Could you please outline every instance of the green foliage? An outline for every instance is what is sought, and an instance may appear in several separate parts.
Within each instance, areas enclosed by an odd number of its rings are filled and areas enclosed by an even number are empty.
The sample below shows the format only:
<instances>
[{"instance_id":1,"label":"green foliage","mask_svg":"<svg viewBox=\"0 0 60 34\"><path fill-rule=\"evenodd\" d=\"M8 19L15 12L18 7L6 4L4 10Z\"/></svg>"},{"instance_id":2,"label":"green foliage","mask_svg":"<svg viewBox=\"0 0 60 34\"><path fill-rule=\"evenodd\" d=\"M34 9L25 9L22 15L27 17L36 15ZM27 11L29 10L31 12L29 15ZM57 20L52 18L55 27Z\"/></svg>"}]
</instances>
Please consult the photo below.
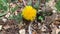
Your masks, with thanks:
<instances>
[{"instance_id":1,"label":"green foliage","mask_svg":"<svg viewBox=\"0 0 60 34\"><path fill-rule=\"evenodd\" d=\"M40 0L36 0L38 1L34 4L33 4L32 0L28 0L28 1L27 5L31 5L32 7L32 4L34 8L38 9L40 5Z\"/></svg>"},{"instance_id":2,"label":"green foliage","mask_svg":"<svg viewBox=\"0 0 60 34\"><path fill-rule=\"evenodd\" d=\"M38 11L37 15L37 19L38 21L42 21L42 23L45 17L45 12L41 11Z\"/></svg>"},{"instance_id":3,"label":"green foliage","mask_svg":"<svg viewBox=\"0 0 60 34\"><path fill-rule=\"evenodd\" d=\"M60 0L58 0L55 7L56 7L58 12L60 13Z\"/></svg>"},{"instance_id":4,"label":"green foliage","mask_svg":"<svg viewBox=\"0 0 60 34\"><path fill-rule=\"evenodd\" d=\"M22 18L21 13L18 13L16 16L14 13L18 8L20 6L16 5L14 8L10 8L11 10L10 9L11 15L7 18L9 19L13 19L17 21L18 22L22 21Z\"/></svg>"},{"instance_id":5,"label":"green foliage","mask_svg":"<svg viewBox=\"0 0 60 34\"><path fill-rule=\"evenodd\" d=\"M40 4L40 0L38 0L33 7L37 9L39 8Z\"/></svg>"},{"instance_id":6,"label":"green foliage","mask_svg":"<svg viewBox=\"0 0 60 34\"><path fill-rule=\"evenodd\" d=\"M4 5L0 4L0 10L7 11L7 6L2 6Z\"/></svg>"},{"instance_id":7,"label":"green foliage","mask_svg":"<svg viewBox=\"0 0 60 34\"><path fill-rule=\"evenodd\" d=\"M42 18L44 17L40 16L37 18L42 21L44 19Z\"/></svg>"},{"instance_id":8,"label":"green foliage","mask_svg":"<svg viewBox=\"0 0 60 34\"><path fill-rule=\"evenodd\" d=\"M9 5L8 7L8 3L7 0L0 0L0 10L2 10L2 13L0 13L0 17L4 16L7 12Z\"/></svg>"},{"instance_id":9,"label":"green foliage","mask_svg":"<svg viewBox=\"0 0 60 34\"><path fill-rule=\"evenodd\" d=\"M0 10L7 11L7 7L8 5L7 4L7 0L0 0Z\"/></svg>"},{"instance_id":10,"label":"green foliage","mask_svg":"<svg viewBox=\"0 0 60 34\"><path fill-rule=\"evenodd\" d=\"M20 12L16 17L15 15L15 20L19 22L22 21L22 16Z\"/></svg>"},{"instance_id":11,"label":"green foliage","mask_svg":"<svg viewBox=\"0 0 60 34\"><path fill-rule=\"evenodd\" d=\"M49 0L46 0L47 3Z\"/></svg>"},{"instance_id":12,"label":"green foliage","mask_svg":"<svg viewBox=\"0 0 60 34\"><path fill-rule=\"evenodd\" d=\"M11 2L14 2L16 0L11 0Z\"/></svg>"},{"instance_id":13,"label":"green foliage","mask_svg":"<svg viewBox=\"0 0 60 34\"><path fill-rule=\"evenodd\" d=\"M16 7L12 8L11 9L11 13L15 12L18 8L17 4Z\"/></svg>"},{"instance_id":14,"label":"green foliage","mask_svg":"<svg viewBox=\"0 0 60 34\"><path fill-rule=\"evenodd\" d=\"M8 10L10 10L11 14L9 18L7 19L17 19L17 20L22 16L19 17L18 15L16 16L13 14L18 8L17 4L16 7L12 8L9 7L9 3L8 0L0 0L0 10L3 12L0 12L0 18L7 14Z\"/></svg>"},{"instance_id":15,"label":"green foliage","mask_svg":"<svg viewBox=\"0 0 60 34\"><path fill-rule=\"evenodd\" d=\"M0 0L0 4L6 5L8 1L6 0Z\"/></svg>"},{"instance_id":16,"label":"green foliage","mask_svg":"<svg viewBox=\"0 0 60 34\"><path fill-rule=\"evenodd\" d=\"M32 0L28 0L27 6L28 5L32 5Z\"/></svg>"},{"instance_id":17,"label":"green foliage","mask_svg":"<svg viewBox=\"0 0 60 34\"><path fill-rule=\"evenodd\" d=\"M8 19L13 19L17 21L18 22L22 21L22 17L20 12L19 14L15 15L13 14L12 13Z\"/></svg>"}]
</instances>

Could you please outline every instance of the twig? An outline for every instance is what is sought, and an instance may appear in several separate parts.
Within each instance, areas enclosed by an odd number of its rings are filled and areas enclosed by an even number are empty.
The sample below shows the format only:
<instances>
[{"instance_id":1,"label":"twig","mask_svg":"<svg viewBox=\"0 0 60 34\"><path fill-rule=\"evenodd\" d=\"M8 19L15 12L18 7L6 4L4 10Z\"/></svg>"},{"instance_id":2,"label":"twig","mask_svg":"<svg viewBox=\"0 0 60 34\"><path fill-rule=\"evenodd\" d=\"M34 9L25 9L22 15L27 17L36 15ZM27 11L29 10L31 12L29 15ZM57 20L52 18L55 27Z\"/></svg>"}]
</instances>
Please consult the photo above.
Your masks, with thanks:
<instances>
[{"instance_id":1,"label":"twig","mask_svg":"<svg viewBox=\"0 0 60 34\"><path fill-rule=\"evenodd\" d=\"M26 6L26 4L25 0L23 0L24 6Z\"/></svg>"},{"instance_id":2,"label":"twig","mask_svg":"<svg viewBox=\"0 0 60 34\"><path fill-rule=\"evenodd\" d=\"M29 30L29 34L32 34L32 32L31 28L32 30L31 25L33 23L30 23L29 26L28 30L29 28L28 32Z\"/></svg>"}]
</instances>

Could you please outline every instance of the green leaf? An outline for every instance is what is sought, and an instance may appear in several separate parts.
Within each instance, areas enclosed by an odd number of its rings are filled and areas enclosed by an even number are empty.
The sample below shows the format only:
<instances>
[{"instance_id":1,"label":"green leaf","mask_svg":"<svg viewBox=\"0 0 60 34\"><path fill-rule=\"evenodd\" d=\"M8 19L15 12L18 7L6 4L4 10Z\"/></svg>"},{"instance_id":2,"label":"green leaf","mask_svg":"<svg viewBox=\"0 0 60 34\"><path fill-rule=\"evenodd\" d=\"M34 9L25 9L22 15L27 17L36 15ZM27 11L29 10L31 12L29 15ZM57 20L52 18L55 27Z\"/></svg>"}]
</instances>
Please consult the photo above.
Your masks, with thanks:
<instances>
[{"instance_id":1,"label":"green leaf","mask_svg":"<svg viewBox=\"0 0 60 34\"><path fill-rule=\"evenodd\" d=\"M47 3L49 0L46 0Z\"/></svg>"},{"instance_id":2,"label":"green leaf","mask_svg":"<svg viewBox=\"0 0 60 34\"><path fill-rule=\"evenodd\" d=\"M32 0L28 0L27 6L28 5L32 5Z\"/></svg>"},{"instance_id":3,"label":"green leaf","mask_svg":"<svg viewBox=\"0 0 60 34\"><path fill-rule=\"evenodd\" d=\"M40 0L38 0L33 7L37 9L38 9L40 4Z\"/></svg>"},{"instance_id":4,"label":"green leaf","mask_svg":"<svg viewBox=\"0 0 60 34\"><path fill-rule=\"evenodd\" d=\"M58 10L60 14L60 0L58 0L55 6L57 8L57 12Z\"/></svg>"},{"instance_id":5,"label":"green leaf","mask_svg":"<svg viewBox=\"0 0 60 34\"><path fill-rule=\"evenodd\" d=\"M43 20L43 17L39 16L38 18L39 20Z\"/></svg>"},{"instance_id":6,"label":"green leaf","mask_svg":"<svg viewBox=\"0 0 60 34\"><path fill-rule=\"evenodd\" d=\"M11 2L14 2L16 0L11 0Z\"/></svg>"},{"instance_id":7,"label":"green leaf","mask_svg":"<svg viewBox=\"0 0 60 34\"><path fill-rule=\"evenodd\" d=\"M7 0L0 0L0 4L6 5L7 4Z\"/></svg>"},{"instance_id":8,"label":"green leaf","mask_svg":"<svg viewBox=\"0 0 60 34\"><path fill-rule=\"evenodd\" d=\"M7 12L3 12L5 13L0 13L0 17L1 17L7 14Z\"/></svg>"},{"instance_id":9,"label":"green leaf","mask_svg":"<svg viewBox=\"0 0 60 34\"><path fill-rule=\"evenodd\" d=\"M16 11L18 8L18 6L17 6L13 8L11 8L12 13Z\"/></svg>"},{"instance_id":10,"label":"green leaf","mask_svg":"<svg viewBox=\"0 0 60 34\"><path fill-rule=\"evenodd\" d=\"M9 19L14 19L13 15L14 16L15 15L11 14L8 18Z\"/></svg>"},{"instance_id":11,"label":"green leaf","mask_svg":"<svg viewBox=\"0 0 60 34\"><path fill-rule=\"evenodd\" d=\"M21 13L17 15L11 14L8 19L14 19L18 22L22 21L22 17ZM11 17L11 15L12 15L12 16Z\"/></svg>"},{"instance_id":12,"label":"green leaf","mask_svg":"<svg viewBox=\"0 0 60 34\"><path fill-rule=\"evenodd\" d=\"M7 14L8 6L7 2L8 4L7 0L0 0L0 10L2 10L1 14L0 12L0 17L1 17Z\"/></svg>"},{"instance_id":13,"label":"green leaf","mask_svg":"<svg viewBox=\"0 0 60 34\"><path fill-rule=\"evenodd\" d=\"M16 20L21 21L22 19L21 13L20 15L19 13L16 17Z\"/></svg>"}]
</instances>

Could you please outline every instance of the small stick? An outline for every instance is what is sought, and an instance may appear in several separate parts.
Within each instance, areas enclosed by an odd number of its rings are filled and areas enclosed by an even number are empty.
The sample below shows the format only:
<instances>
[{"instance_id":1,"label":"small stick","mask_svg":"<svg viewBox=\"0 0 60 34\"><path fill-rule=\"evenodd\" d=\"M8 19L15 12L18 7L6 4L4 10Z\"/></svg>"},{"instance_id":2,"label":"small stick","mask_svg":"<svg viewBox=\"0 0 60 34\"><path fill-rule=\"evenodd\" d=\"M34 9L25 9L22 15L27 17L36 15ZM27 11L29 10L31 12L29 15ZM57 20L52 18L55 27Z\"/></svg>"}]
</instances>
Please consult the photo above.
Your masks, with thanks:
<instances>
[{"instance_id":1,"label":"small stick","mask_svg":"<svg viewBox=\"0 0 60 34\"><path fill-rule=\"evenodd\" d=\"M24 6L26 6L26 4L25 0L23 0Z\"/></svg>"}]
</instances>

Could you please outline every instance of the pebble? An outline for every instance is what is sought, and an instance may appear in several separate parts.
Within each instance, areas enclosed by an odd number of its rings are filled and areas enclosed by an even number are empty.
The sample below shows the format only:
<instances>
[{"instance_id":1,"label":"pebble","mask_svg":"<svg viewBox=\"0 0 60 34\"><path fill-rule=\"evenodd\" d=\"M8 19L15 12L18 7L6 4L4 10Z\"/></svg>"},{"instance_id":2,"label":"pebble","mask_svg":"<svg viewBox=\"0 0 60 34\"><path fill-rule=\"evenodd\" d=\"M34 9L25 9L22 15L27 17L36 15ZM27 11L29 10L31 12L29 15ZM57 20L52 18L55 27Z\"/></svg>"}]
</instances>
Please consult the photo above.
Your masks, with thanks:
<instances>
[{"instance_id":1,"label":"pebble","mask_svg":"<svg viewBox=\"0 0 60 34\"><path fill-rule=\"evenodd\" d=\"M19 31L20 34L25 34L25 29L22 29L20 30Z\"/></svg>"},{"instance_id":2,"label":"pebble","mask_svg":"<svg viewBox=\"0 0 60 34\"><path fill-rule=\"evenodd\" d=\"M0 25L0 31L2 29L2 25Z\"/></svg>"}]
</instances>

